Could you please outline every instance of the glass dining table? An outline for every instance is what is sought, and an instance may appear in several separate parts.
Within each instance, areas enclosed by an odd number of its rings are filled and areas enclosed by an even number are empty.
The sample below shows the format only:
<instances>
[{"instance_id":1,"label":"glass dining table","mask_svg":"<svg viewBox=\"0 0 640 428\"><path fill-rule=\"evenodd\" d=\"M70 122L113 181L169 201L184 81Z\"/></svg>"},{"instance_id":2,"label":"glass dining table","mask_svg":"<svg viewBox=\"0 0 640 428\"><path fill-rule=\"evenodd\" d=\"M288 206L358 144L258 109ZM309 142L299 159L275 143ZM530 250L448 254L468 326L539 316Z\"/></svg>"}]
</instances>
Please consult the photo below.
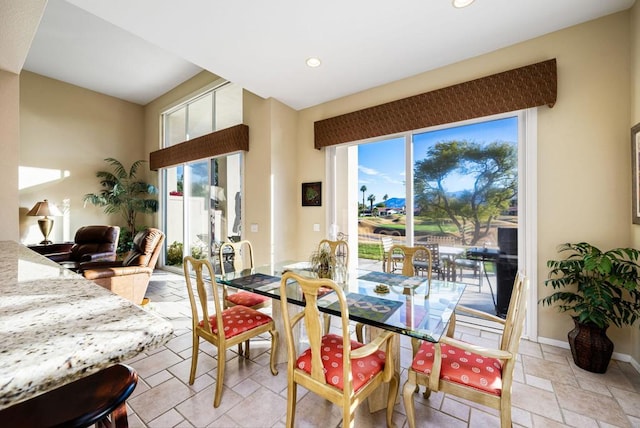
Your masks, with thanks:
<instances>
[{"instance_id":1,"label":"glass dining table","mask_svg":"<svg viewBox=\"0 0 640 428\"><path fill-rule=\"evenodd\" d=\"M370 339L377 334L376 329L387 330L416 339L437 342L446 331L450 320L465 288L465 284L432 279L430 284L426 276L409 277L390 273L358 269L341 272L334 281L342 285L348 306L350 320L368 326L367 331ZM281 262L236 272L229 272L222 276L217 276L215 280L229 287L252 292L281 301L280 281L284 272L289 271L302 275L315 277L307 262ZM319 297L317 301L320 311L333 316L341 316L336 294L332 292ZM287 301L291 306L289 312L295 311L295 306L305 306L300 289L295 282L289 282L286 289ZM386 408L386 389L382 387L374 393L367 399L371 413ZM274 304L272 309L274 322L282 338L284 326L281 314L280 304ZM287 362L286 342L281 339L276 350L276 363ZM399 370L399 335L394 341L396 370ZM294 337L301 338L300 332L294 332Z\"/></svg>"},{"instance_id":2,"label":"glass dining table","mask_svg":"<svg viewBox=\"0 0 640 428\"><path fill-rule=\"evenodd\" d=\"M401 275L361 269L355 269L344 274L335 282L342 283L348 305L350 320L391 331L418 339L437 342L445 332L452 314L464 291L466 284L432 279L430 285L427 276L406 277ZM230 287L252 292L275 299L280 300L280 280L283 273L289 271L308 276L315 276L306 262L284 262L271 265L258 266L250 270L229 273L217 277L218 281ZM341 317L335 293L328 293L318 299L319 311ZM300 289L293 283L288 283L287 288L288 303L299 306L305 306Z\"/></svg>"}]
</instances>

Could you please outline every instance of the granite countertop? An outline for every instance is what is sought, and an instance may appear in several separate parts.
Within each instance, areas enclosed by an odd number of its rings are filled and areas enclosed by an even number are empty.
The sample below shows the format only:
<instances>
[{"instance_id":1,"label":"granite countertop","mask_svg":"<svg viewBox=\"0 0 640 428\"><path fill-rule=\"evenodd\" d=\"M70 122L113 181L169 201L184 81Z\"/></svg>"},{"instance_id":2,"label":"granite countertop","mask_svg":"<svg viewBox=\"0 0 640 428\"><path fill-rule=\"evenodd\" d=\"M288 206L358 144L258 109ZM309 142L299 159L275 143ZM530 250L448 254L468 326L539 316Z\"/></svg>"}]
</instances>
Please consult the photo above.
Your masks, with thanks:
<instances>
[{"instance_id":1,"label":"granite countertop","mask_svg":"<svg viewBox=\"0 0 640 428\"><path fill-rule=\"evenodd\" d=\"M66 269L20 244L10 241L0 241L0 409L32 397L122 361L129 359L146 350L154 348L166 342L172 334L172 324L153 313L148 312L77 274Z\"/></svg>"}]
</instances>

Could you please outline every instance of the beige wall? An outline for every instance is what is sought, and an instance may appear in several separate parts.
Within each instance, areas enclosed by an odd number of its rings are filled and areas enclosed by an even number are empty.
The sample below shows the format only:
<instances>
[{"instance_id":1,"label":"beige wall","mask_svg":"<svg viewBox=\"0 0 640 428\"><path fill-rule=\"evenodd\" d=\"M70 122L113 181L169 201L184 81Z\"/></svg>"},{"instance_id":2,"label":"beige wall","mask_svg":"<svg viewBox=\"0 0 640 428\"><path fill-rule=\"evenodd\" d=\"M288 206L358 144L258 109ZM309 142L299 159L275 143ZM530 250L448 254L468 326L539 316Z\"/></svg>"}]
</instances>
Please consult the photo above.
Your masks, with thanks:
<instances>
[{"instance_id":1,"label":"beige wall","mask_svg":"<svg viewBox=\"0 0 640 428\"><path fill-rule=\"evenodd\" d=\"M18 191L18 165L20 141L20 125L19 108L20 80L18 75L0 70L0 118L2 118L2 126L0 126L0 146L2 150L2 156L0 156L0 180L4 185L0 207L0 240L12 240L17 241L19 237L18 224L18 208L19 204Z\"/></svg>"},{"instance_id":2,"label":"beige wall","mask_svg":"<svg viewBox=\"0 0 640 428\"><path fill-rule=\"evenodd\" d=\"M50 238L54 241L73 238L76 229L84 225L109 223L121 225L126 223L118 216L107 217L100 208L89 205L84 207L83 198L84 194L99 192L101 188L95 173L100 170L110 170L109 165L102 160L108 157L116 158L128 168L134 161L147 158L143 149L144 133L143 107L135 104L94 92L28 72L22 72L20 79L20 152L19 166L52 169L62 172L67 171L68 176L24 189L19 192L20 221L20 238L26 243L39 242L42 238L37 225L37 218L24 216L36 201L46 198L62 208L64 199L69 199L68 227L62 218L55 218L54 229Z\"/></svg>"},{"instance_id":3,"label":"beige wall","mask_svg":"<svg viewBox=\"0 0 640 428\"><path fill-rule=\"evenodd\" d=\"M630 34L631 44L630 48L631 56L631 115L630 126L640 123L640 2L636 2L630 12L631 18L631 36ZM640 361L640 328L636 328L632 330L631 355L635 361ZM640 225L631 225L631 235L633 238L633 247L640 248Z\"/></svg>"},{"instance_id":4,"label":"beige wall","mask_svg":"<svg viewBox=\"0 0 640 428\"><path fill-rule=\"evenodd\" d=\"M514 46L311 108L300 112L298 140L299 162L306 167L300 170L299 181L313 180L324 177L324 152L313 150L313 121L325 118L544 60L558 58L558 99L555 108L540 107L538 117L538 276L540 283L531 285L540 296L548 292L541 283L547 274L544 261L556 257L556 246L562 242L586 240L604 248L632 245L629 233L630 216L629 107L630 76L629 71L629 12L624 12L528 41ZM568 314L559 314L553 309L539 307L539 335L564 342L572 323ZM309 233L313 223L325 224L323 210L307 214L298 208L299 249L309 249L317 237ZM628 354L631 350L629 329L609 332L616 344L616 352Z\"/></svg>"}]
</instances>

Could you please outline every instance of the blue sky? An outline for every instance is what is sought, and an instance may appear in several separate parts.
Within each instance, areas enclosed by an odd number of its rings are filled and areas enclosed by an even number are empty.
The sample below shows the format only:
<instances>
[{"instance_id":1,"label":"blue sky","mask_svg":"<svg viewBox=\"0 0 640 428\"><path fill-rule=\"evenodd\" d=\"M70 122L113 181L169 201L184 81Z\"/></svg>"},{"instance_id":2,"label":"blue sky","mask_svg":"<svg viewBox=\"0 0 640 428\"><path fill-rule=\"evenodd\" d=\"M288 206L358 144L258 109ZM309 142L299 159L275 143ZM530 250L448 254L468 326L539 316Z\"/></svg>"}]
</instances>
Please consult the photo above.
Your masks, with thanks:
<instances>
[{"instance_id":1,"label":"blue sky","mask_svg":"<svg viewBox=\"0 0 640 428\"><path fill-rule=\"evenodd\" d=\"M398 197L405 198L405 154L403 138L396 138L385 141L358 145L358 152L359 168L358 175L358 189L366 185L365 198L372 194L376 197L374 203L383 202L383 197L386 193L389 198ZM415 135L414 142L414 160L423 159L428 149L438 142L456 139L485 144L497 141L517 142L517 117L513 117L468 125L449 128ZM448 191L457 191L469 187L469 183L465 181L464 177L456 176L446 183ZM362 192L358 200L362 199Z\"/></svg>"}]
</instances>

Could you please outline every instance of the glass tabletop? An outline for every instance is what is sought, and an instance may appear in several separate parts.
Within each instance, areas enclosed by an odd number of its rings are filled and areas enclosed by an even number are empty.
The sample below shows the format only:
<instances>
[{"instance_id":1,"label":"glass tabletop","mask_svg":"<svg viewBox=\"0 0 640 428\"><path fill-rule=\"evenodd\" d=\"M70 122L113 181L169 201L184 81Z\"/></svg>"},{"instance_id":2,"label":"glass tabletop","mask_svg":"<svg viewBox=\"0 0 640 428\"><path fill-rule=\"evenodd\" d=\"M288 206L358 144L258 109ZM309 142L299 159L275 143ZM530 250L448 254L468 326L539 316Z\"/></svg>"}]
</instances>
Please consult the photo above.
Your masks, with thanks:
<instances>
[{"instance_id":1,"label":"glass tabletop","mask_svg":"<svg viewBox=\"0 0 640 428\"><path fill-rule=\"evenodd\" d=\"M451 316L465 288L465 284L432 279L430 288L427 277L417 276L411 277L381 272L359 269L341 274L341 279L335 281L343 286L349 310L349 318L354 321L389 330L420 339L437 342L445 332ZM250 270L228 273L223 277L217 276L218 281L228 286L256 293L280 300L280 280L283 272L288 271L311 277L315 276L306 262L285 262L272 265L260 266ZM317 299L320 311L333 315L340 316L339 305L335 293L329 293ZM302 292L295 282L287 283L287 295L289 303L303 306Z\"/></svg>"}]
</instances>

